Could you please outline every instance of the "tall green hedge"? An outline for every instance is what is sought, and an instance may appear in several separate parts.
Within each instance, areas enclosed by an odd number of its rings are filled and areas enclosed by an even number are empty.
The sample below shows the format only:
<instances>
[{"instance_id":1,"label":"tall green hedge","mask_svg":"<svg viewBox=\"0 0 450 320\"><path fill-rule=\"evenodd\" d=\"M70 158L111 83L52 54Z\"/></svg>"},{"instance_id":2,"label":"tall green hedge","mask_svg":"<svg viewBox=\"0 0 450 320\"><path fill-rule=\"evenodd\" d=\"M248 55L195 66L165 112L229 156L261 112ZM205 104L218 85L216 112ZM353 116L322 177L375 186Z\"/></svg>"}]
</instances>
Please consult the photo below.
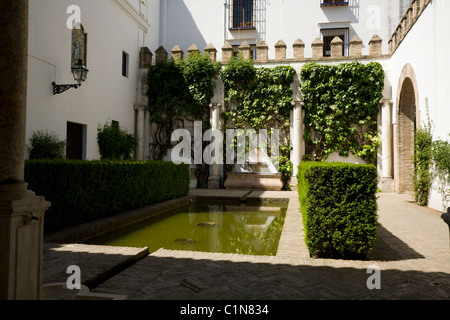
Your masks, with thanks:
<instances>
[{"instance_id":1,"label":"tall green hedge","mask_svg":"<svg viewBox=\"0 0 450 320\"><path fill-rule=\"evenodd\" d=\"M45 216L44 231L48 232L96 219L113 215L125 211L139 208L151 204L186 195L189 190L189 171L187 165L176 165L170 162L108 161L50 160L28 160L25 164L25 179L30 187L37 195L41 195L51 202L51 206Z\"/></svg>"},{"instance_id":2,"label":"tall green hedge","mask_svg":"<svg viewBox=\"0 0 450 320\"><path fill-rule=\"evenodd\" d=\"M377 204L376 200L377 178L377 172L374 165L360 165L344 163L303 162L299 165L298 176L298 185L300 205L305 233L305 241L312 257L341 258L364 258L373 248L377 233Z\"/></svg>"}]
</instances>

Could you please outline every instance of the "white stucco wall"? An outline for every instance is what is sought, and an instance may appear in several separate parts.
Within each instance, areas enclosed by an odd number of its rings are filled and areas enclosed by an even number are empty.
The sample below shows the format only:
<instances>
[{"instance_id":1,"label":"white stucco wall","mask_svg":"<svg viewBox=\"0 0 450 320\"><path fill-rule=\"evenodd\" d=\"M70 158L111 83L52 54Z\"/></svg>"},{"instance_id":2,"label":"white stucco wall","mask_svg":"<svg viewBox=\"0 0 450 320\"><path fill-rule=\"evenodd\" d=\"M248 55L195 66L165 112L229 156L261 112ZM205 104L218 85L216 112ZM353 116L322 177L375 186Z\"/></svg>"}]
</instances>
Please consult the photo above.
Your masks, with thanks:
<instances>
[{"instance_id":1,"label":"white stucco wall","mask_svg":"<svg viewBox=\"0 0 450 320\"><path fill-rule=\"evenodd\" d=\"M414 70L417 81L421 121L426 121L426 106L425 99L428 99L429 113L434 125L433 130L434 139L440 138L450 141L450 110L448 106L450 99L450 91L447 87L450 83L450 64L447 56L450 51L450 44L447 40L450 27L450 21L447 16L450 11L450 1L432 1L425 10L420 18L406 36L390 60L390 77L392 85L392 95L394 103L394 110L397 110L397 98L399 94L398 82L403 68L408 62ZM434 189L430 197L429 206L438 210L442 210L441 195ZM394 123L396 115L394 111Z\"/></svg>"},{"instance_id":2,"label":"white stucco wall","mask_svg":"<svg viewBox=\"0 0 450 320\"><path fill-rule=\"evenodd\" d=\"M265 40L269 47L269 58L273 59L275 55L274 45L279 40L283 40L287 46L287 57L292 57L292 45L296 39L301 38L305 44L305 57L312 57L311 43L320 36L320 28L350 27L348 42L357 34L363 41L363 54L368 54L368 44L373 35L377 34L384 40L382 52L387 53L387 43L392 31L401 19L403 7L412 0L374 0L370 1L350 0L349 6L339 7L321 7L319 1L280 0L270 1L256 0L261 10L256 21L256 30L239 30L229 31L228 26L228 4L230 0L210 0L206 1L192 0L161 0L160 44L169 52L175 45L179 45L185 53L191 44L196 44L201 51L207 44L212 43L218 51L218 59L221 60L221 47L227 41L231 44L238 44L246 41L251 44L255 44L261 40Z\"/></svg>"},{"instance_id":3,"label":"white stucco wall","mask_svg":"<svg viewBox=\"0 0 450 320\"><path fill-rule=\"evenodd\" d=\"M66 125L68 121L86 125L86 159L99 159L98 145L96 138L98 125L110 120L118 121L129 133L134 133L134 114L133 107L136 96L137 77L140 47L149 45L148 4L144 5L140 0L133 0L129 2L134 10L134 17L123 8L128 4L123 0L32 0L30 4L29 27L29 57L27 109L27 141L35 130L52 130L62 139L66 139ZM71 15L66 12L69 5L77 5L81 10L81 22L87 35L87 67L90 71L85 83L78 89L71 89L59 95L53 95L51 83L64 84L75 83L71 71L71 46L72 32L65 24ZM129 53L129 78L122 76L122 51Z\"/></svg>"}]
</instances>

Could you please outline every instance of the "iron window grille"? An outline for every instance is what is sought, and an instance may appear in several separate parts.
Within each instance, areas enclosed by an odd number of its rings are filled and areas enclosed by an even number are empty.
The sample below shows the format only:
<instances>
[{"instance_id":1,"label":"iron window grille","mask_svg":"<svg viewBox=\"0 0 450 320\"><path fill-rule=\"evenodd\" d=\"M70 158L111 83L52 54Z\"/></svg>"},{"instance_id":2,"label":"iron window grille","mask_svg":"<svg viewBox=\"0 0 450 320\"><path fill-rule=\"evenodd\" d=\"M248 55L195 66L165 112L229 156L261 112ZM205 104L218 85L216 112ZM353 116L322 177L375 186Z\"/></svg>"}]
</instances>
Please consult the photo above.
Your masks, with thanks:
<instances>
[{"instance_id":1,"label":"iron window grille","mask_svg":"<svg viewBox=\"0 0 450 320\"><path fill-rule=\"evenodd\" d=\"M349 4L349 2L348 1L336 0L321 0L321 5L322 7L333 6L348 6Z\"/></svg>"},{"instance_id":2,"label":"iron window grille","mask_svg":"<svg viewBox=\"0 0 450 320\"><path fill-rule=\"evenodd\" d=\"M337 36L344 42L343 45L342 51L343 56L348 56L349 48L349 29L347 28L334 28L332 29L321 29L321 31L322 39L324 43L323 52L323 56L326 57L330 57L331 55L331 43L333 39Z\"/></svg>"},{"instance_id":3,"label":"iron window grille","mask_svg":"<svg viewBox=\"0 0 450 320\"><path fill-rule=\"evenodd\" d=\"M256 11L255 4L255 0L231 0L229 7L229 30L255 29L255 23L256 19L255 15Z\"/></svg>"}]
</instances>

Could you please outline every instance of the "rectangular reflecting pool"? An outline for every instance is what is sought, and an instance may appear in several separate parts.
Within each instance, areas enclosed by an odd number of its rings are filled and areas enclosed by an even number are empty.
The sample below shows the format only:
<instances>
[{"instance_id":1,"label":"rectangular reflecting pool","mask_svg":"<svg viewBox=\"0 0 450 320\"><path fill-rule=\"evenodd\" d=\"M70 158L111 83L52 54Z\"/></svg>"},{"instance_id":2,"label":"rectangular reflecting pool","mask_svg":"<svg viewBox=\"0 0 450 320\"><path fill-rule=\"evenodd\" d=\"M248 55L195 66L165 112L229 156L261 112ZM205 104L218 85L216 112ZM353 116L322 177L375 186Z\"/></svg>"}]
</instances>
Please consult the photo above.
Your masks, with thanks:
<instances>
[{"instance_id":1,"label":"rectangular reflecting pool","mask_svg":"<svg viewBox=\"0 0 450 320\"><path fill-rule=\"evenodd\" d=\"M287 203L274 203L266 204L219 201L209 202L199 201L156 218L152 218L136 224L90 240L87 242L93 244L117 246L148 247L151 253L161 248L176 250L185 250L209 252L231 253L255 255L276 255L286 213Z\"/></svg>"}]
</instances>

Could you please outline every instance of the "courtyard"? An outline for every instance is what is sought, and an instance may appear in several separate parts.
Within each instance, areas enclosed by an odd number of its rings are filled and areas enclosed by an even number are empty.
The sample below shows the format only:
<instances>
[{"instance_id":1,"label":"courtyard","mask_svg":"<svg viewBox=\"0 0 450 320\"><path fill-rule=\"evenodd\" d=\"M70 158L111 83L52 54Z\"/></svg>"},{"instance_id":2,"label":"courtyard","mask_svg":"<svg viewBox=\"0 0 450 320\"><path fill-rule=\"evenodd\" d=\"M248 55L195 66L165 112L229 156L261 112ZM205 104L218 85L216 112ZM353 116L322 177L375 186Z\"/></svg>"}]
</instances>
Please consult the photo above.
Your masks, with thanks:
<instances>
[{"instance_id":1,"label":"courtyard","mask_svg":"<svg viewBox=\"0 0 450 320\"><path fill-rule=\"evenodd\" d=\"M284 226L276 256L259 256L160 249L150 254L143 248L131 248L85 245L84 244L45 242L43 275L44 285L52 283L65 283L69 275L66 271L68 265L80 265L82 283L87 285L89 292L68 291L44 291L44 300L76 299L181 300L313 300L317 299L338 300L444 300L450 299L450 257L448 228L441 218L441 212L414 204L408 195L378 193L378 237L374 250L366 260L314 259L310 257L304 242L297 192L293 191L265 191L192 189L186 197L206 197L263 198L267 199L288 198L289 203ZM380 288L368 289L368 280L374 268L380 271Z\"/></svg>"}]
</instances>

